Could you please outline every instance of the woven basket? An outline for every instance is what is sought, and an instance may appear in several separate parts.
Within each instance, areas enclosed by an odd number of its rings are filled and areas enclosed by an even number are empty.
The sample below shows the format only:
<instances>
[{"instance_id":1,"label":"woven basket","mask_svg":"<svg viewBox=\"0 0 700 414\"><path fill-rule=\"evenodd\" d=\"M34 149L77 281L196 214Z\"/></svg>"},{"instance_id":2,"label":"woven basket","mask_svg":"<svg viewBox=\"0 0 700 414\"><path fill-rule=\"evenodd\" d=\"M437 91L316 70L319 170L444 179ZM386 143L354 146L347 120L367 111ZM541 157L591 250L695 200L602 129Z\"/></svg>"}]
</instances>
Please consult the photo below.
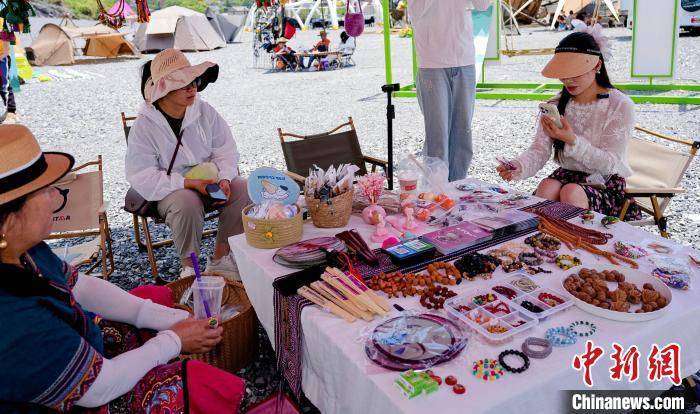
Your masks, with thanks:
<instances>
[{"instance_id":1,"label":"woven basket","mask_svg":"<svg viewBox=\"0 0 700 414\"><path fill-rule=\"evenodd\" d=\"M346 226L352 213L353 191L348 191L331 199L329 204L318 199L305 195L308 210L314 225L320 228L337 228Z\"/></svg>"},{"instance_id":2,"label":"woven basket","mask_svg":"<svg viewBox=\"0 0 700 414\"><path fill-rule=\"evenodd\" d=\"M250 365L257 355L258 335L256 316L241 282L227 280L222 297L222 305L236 305L241 308L240 313L232 318L221 323L223 330L223 340L207 353L181 355L181 359L195 359L232 373ZM167 284L172 293L173 300L178 303L187 288L191 286L194 280L194 275ZM178 305L176 306L184 308L191 312L189 308Z\"/></svg>"},{"instance_id":3,"label":"woven basket","mask_svg":"<svg viewBox=\"0 0 700 414\"><path fill-rule=\"evenodd\" d=\"M267 249L283 247L301 240L303 232L303 222L301 208L298 209L299 213L292 218L284 219L258 219L247 216L248 210L254 206L250 205L244 208L242 214L242 220L247 242L251 246L256 248Z\"/></svg>"}]
</instances>

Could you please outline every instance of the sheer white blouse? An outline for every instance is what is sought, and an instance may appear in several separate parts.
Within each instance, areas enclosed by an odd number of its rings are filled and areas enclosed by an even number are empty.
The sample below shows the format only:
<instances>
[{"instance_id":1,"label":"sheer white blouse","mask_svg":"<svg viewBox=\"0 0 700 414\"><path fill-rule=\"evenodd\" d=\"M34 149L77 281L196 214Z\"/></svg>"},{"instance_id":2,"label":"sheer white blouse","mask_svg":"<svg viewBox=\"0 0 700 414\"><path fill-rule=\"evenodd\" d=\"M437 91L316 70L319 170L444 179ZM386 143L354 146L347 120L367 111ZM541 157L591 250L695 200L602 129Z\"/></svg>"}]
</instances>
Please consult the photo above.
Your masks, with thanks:
<instances>
[{"instance_id":1,"label":"sheer white blouse","mask_svg":"<svg viewBox=\"0 0 700 414\"><path fill-rule=\"evenodd\" d=\"M608 98L603 98L587 104L577 104L572 98L567 105L564 116L571 125L576 138L575 145L566 144L559 163L565 169L605 175L617 174L622 177L629 177L632 173L627 161L626 150L634 128L634 104L625 94L616 89L610 89ZM533 176L543 167L553 154L552 140L544 131L538 120L537 132L531 146L516 159L523 169L513 178L524 179ZM549 102L556 104L560 95L558 95Z\"/></svg>"}]
</instances>

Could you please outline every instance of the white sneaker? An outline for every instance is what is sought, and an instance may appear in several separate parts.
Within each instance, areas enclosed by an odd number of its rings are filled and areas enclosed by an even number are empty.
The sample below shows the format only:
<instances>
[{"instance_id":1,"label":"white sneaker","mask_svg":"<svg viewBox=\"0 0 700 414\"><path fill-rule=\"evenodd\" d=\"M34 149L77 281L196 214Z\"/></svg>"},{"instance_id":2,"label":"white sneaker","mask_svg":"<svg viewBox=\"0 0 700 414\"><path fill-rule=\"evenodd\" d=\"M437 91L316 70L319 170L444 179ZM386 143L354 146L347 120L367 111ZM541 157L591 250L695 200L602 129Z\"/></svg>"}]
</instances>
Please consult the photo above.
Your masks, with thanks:
<instances>
[{"instance_id":1,"label":"white sneaker","mask_svg":"<svg viewBox=\"0 0 700 414\"><path fill-rule=\"evenodd\" d=\"M240 274L236 263L231 254L227 254L219 259L215 259L211 256L208 257L205 273L223 276L227 279L237 281L241 281Z\"/></svg>"},{"instance_id":2,"label":"white sneaker","mask_svg":"<svg viewBox=\"0 0 700 414\"><path fill-rule=\"evenodd\" d=\"M180 278L185 278L191 276L195 276L195 272L193 267L189 267L185 266L186 267L183 267L180 274Z\"/></svg>"}]
</instances>

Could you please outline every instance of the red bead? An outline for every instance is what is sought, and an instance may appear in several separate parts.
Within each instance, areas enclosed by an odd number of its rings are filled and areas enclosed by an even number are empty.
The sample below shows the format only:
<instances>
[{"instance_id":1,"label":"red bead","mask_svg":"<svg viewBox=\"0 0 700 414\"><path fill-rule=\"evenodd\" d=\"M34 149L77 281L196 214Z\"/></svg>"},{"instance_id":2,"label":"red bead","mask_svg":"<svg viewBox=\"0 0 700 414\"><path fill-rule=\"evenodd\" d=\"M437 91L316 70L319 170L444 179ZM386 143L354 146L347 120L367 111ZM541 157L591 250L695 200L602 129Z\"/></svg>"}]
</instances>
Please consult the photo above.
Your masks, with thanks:
<instances>
[{"instance_id":1,"label":"red bead","mask_svg":"<svg viewBox=\"0 0 700 414\"><path fill-rule=\"evenodd\" d=\"M454 386L456 383L457 385L457 380L454 376L450 375L445 378L445 382L447 385Z\"/></svg>"},{"instance_id":2,"label":"red bead","mask_svg":"<svg viewBox=\"0 0 700 414\"><path fill-rule=\"evenodd\" d=\"M432 377L433 375L434 377L434 374L432 370L426 370L425 373Z\"/></svg>"},{"instance_id":3,"label":"red bead","mask_svg":"<svg viewBox=\"0 0 700 414\"><path fill-rule=\"evenodd\" d=\"M442 384L442 378L438 376L435 375L431 375L430 377L440 385Z\"/></svg>"},{"instance_id":4,"label":"red bead","mask_svg":"<svg viewBox=\"0 0 700 414\"><path fill-rule=\"evenodd\" d=\"M457 394L464 394L466 391L465 387L463 385L459 384L455 384L453 387L453 392Z\"/></svg>"}]
</instances>

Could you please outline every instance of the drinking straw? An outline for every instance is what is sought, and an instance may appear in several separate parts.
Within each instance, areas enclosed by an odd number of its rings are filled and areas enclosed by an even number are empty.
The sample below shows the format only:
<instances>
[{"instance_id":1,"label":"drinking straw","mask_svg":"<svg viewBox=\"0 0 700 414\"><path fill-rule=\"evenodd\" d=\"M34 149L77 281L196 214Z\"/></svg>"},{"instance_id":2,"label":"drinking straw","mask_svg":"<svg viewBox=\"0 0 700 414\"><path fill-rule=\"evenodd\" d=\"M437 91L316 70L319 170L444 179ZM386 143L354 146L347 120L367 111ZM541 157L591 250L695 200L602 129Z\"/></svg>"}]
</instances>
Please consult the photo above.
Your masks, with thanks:
<instances>
[{"instance_id":1,"label":"drinking straw","mask_svg":"<svg viewBox=\"0 0 700 414\"><path fill-rule=\"evenodd\" d=\"M193 265L197 282L201 285L202 281L201 274L198 261L197 256L193 251L190 255ZM200 288L200 295L201 295L204 308L207 318L211 318L211 313L208 302L204 293L204 289Z\"/></svg>"}]
</instances>

